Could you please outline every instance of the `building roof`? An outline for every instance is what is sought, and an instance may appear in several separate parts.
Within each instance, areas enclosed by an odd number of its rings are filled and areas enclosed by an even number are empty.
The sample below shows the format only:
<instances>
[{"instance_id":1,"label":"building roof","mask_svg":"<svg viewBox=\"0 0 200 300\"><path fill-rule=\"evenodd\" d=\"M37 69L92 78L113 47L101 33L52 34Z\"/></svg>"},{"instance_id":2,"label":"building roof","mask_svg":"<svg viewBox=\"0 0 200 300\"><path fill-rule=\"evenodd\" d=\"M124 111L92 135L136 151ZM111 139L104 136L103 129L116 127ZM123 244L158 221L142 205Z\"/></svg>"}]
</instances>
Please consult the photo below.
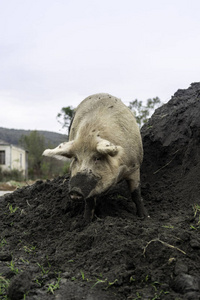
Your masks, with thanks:
<instances>
[{"instance_id":1,"label":"building roof","mask_svg":"<svg viewBox=\"0 0 200 300\"><path fill-rule=\"evenodd\" d=\"M22 147L17 145L14 145L8 142L4 142L6 141L0 139L0 147L1 145L4 146L2 145L7 146L12 146L20 149L24 151L29 152Z\"/></svg>"},{"instance_id":2,"label":"building roof","mask_svg":"<svg viewBox=\"0 0 200 300\"><path fill-rule=\"evenodd\" d=\"M0 145L9 145L11 144L0 139Z\"/></svg>"}]
</instances>

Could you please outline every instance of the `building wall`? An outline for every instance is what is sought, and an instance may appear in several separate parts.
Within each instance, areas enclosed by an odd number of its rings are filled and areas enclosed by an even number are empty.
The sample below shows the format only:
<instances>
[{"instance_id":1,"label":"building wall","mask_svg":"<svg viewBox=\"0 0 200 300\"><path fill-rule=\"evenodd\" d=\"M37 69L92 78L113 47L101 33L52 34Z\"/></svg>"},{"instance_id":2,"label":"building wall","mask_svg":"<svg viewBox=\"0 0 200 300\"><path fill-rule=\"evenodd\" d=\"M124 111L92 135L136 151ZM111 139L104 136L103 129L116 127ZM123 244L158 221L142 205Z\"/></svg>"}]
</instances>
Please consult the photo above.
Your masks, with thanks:
<instances>
[{"instance_id":1,"label":"building wall","mask_svg":"<svg viewBox=\"0 0 200 300\"><path fill-rule=\"evenodd\" d=\"M26 152L22 149L19 148L12 145L10 146L11 148L11 169L16 169L20 171L23 171L24 176L25 175L26 165Z\"/></svg>"},{"instance_id":2,"label":"building wall","mask_svg":"<svg viewBox=\"0 0 200 300\"><path fill-rule=\"evenodd\" d=\"M0 150L3 151L1 150L5 151L5 164L0 164L1 169L4 170L11 170L16 169L23 172L23 174L27 179L27 171L28 167L27 162L27 155L26 151L13 145L0 145Z\"/></svg>"}]
</instances>

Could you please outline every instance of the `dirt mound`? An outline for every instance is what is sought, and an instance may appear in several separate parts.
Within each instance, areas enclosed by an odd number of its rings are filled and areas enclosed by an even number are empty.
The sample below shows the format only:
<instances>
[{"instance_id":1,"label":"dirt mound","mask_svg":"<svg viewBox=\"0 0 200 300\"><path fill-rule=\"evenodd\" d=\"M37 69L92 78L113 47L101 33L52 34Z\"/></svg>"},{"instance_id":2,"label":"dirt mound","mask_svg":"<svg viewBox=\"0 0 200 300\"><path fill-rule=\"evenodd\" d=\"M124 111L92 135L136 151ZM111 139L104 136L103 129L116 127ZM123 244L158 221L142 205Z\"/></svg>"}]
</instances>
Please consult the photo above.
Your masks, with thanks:
<instances>
[{"instance_id":1,"label":"dirt mound","mask_svg":"<svg viewBox=\"0 0 200 300\"><path fill-rule=\"evenodd\" d=\"M135 216L135 206L131 200L125 183L120 184L108 195L102 195L98 200L95 221L88 225L83 223L84 202L72 202L68 196L68 178L60 177L48 182L38 181L32 186L23 188L1 198L0 203L0 228L1 232L0 249L0 299L6 299L6 292L13 299L23 299L26 294L26 300L53 299L63 300L82 299L93 300L158 299L200 299L200 240L199 236L200 226L200 186L199 182L200 162L200 119L198 115L200 108L200 83L196 83L186 90L179 90L168 103L157 110L149 121L142 129L145 156L142 168L142 192L145 203L151 217L145 220L141 220Z\"/></svg>"},{"instance_id":2,"label":"dirt mound","mask_svg":"<svg viewBox=\"0 0 200 300\"><path fill-rule=\"evenodd\" d=\"M177 203L178 207L184 208L188 206L188 203L193 203L200 200L200 185L199 181L200 175L200 118L199 114L200 110L200 83L193 83L189 89L185 90L178 90L169 102L156 110L154 114L147 124L142 128L142 132L144 149L144 161L142 169L142 182L150 187L147 193L152 194L154 200L161 201L163 206L164 200L169 201L170 197L173 204Z\"/></svg>"}]
</instances>

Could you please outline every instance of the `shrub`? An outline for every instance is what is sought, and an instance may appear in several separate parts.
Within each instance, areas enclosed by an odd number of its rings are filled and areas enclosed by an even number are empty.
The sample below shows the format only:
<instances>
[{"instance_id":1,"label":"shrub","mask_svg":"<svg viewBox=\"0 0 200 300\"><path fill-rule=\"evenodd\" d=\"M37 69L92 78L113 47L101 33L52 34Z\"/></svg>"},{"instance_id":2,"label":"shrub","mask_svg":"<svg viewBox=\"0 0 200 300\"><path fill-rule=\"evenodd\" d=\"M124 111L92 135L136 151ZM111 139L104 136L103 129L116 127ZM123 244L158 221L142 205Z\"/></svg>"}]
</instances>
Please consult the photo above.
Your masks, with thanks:
<instances>
[{"instance_id":1,"label":"shrub","mask_svg":"<svg viewBox=\"0 0 200 300\"><path fill-rule=\"evenodd\" d=\"M24 179L24 177L23 172L16 169L10 170L2 170L0 167L0 181L3 182L10 181L8 180L23 181Z\"/></svg>"}]
</instances>

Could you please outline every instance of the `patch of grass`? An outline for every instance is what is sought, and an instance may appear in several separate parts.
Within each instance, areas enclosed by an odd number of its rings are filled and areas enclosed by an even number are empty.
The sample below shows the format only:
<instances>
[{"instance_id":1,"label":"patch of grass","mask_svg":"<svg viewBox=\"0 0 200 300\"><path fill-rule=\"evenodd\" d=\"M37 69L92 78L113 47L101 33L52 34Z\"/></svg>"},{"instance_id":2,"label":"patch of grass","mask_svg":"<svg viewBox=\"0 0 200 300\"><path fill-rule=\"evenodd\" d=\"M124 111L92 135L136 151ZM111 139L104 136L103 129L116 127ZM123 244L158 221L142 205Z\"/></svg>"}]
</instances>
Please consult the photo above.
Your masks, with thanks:
<instances>
[{"instance_id":1,"label":"patch of grass","mask_svg":"<svg viewBox=\"0 0 200 300\"><path fill-rule=\"evenodd\" d=\"M169 294L169 292L167 291L162 290L164 289L160 289L161 285L159 282L156 281L151 283L150 284L153 289L152 297L151 295L148 299L151 300L163 299L163 296L167 294ZM136 297L130 299L132 300L136 300L143 299L143 295L144 296L142 292L141 293L137 292L136 293Z\"/></svg>"},{"instance_id":2,"label":"patch of grass","mask_svg":"<svg viewBox=\"0 0 200 300\"><path fill-rule=\"evenodd\" d=\"M7 243L5 239L2 239L0 243L0 248L3 248Z\"/></svg>"},{"instance_id":3,"label":"patch of grass","mask_svg":"<svg viewBox=\"0 0 200 300\"><path fill-rule=\"evenodd\" d=\"M17 169L9 170L11 171L6 170L2 170L0 167L0 181L2 182L6 182L10 180L14 180L13 179L16 181L22 181L24 178L22 171L18 171Z\"/></svg>"},{"instance_id":4,"label":"patch of grass","mask_svg":"<svg viewBox=\"0 0 200 300\"><path fill-rule=\"evenodd\" d=\"M17 207L13 207L12 204L8 203L9 212L12 214L16 212L19 207L15 206Z\"/></svg>"},{"instance_id":5,"label":"patch of grass","mask_svg":"<svg viewBox=\"0 0 200 300\"><path fill-rule=\"evenodd\" d=\"M40 265L42 264L37 263L37 264L41 269L43 275L44 275L48 274L51 268L51 264L50 264L48 259L48 255L47 254L46 258L48 266L49 267L45 269L44 266Z\"/></svg>"},{"instance_id":6,"label":"patch of grass","mask_svg":"<svg viewBox=\"0 0 200 300\"><path fill-rule=\"evenodd\" d=\"M190 225L190 229L194 230L198 230L198 227L196 227L192 225Z\"/></svg>"},{"instance_id":7,"label":"patch of grass","mask_svg":"<svg viewBox=\"0 0 200 300\"><path fill-rule=\"evenodd\" d=\"M135 300L142 299L142 297L141 297L139 292L136 292L136 297L132 299Z\"/></svg>"},{"instance_id":8,"label":"patch of grass","mask_svg":"<svg viewBox=\"0 0 200 300\"><path fill-rule=\"evenodd\" d=\"M200 205L196 204L195 204L191 207L193 208L195 223L194 225L190 225L190 229L195 230L199 230L200 228Z\"/></svg>"},{"instance_id":9,"label":"patch of grass","mask_svg":"<svg viewBox=\"0 0 200 300\"><path fill-rule=\"evenodd\" d=\"M43 280L39 280L41 279L36 277L35 279L36 285L37 283L39 287L41 287L43 282L41 281Z\"/></svg>"},{"instance_id":10,"label":"patch of grass","mask_svg":"<svg viewBox=\"0 0 200 300\"><path fill-rule=\"evenodd\" d=\"M59 285L61 278L59 273L59 277L58 275L57 280L55 284L51 283L52 284L48 284L48 292L52 294L54 294L54 291L58 289L59 289L60 285Z\"/></svg>"},{"instance_id":11,"label":"patch of grass","mask_svg":"<svg viewBox=\"0 0 200 300\"><path fill-rule=\"evenodd\" d=\"M36 246L29 245L27 246L23 246L23 248L25 252L31 254L29 253L34 253L36 249Z\"/></svg>"},{"instance_id":12,"label":"patch of grass","mask_svg":"<svg viewBox=\"0 0 200 300\"><path fill-rule=\"evenodd\" d=\"M93 288L98 284L102 283L106 283L107 282L107 278L103 280L104 279L101 279L97 278L97 280L91 288Z\"/></svg>"},{"instance_id":13,"label":"patch of grass","mask_svg":"<svg viewBox=\"0 0 200 300\"><path fill-rule=\"evenodd\" d=\"M12 258L12 260L9 265L9 262L7 265L13 273L18 274L19 273L19 269L15 266L15 262L13 260Z\"/></svg>"},{"instance_id":14,"label":"patch of grass","mask_svg":"<svg viewBox=\"0 0 200 300\"><path fill-rule=\"evenodd\" d=\"M131 283L136 281L136 280L132 275L129 280L130 282Z\"/></svg>"},{"instance_id":15,"label":"patch of grass","mask_svg":"<svg viewBox=\"0 0 200 300\"><path fill-rule=\"evenodd\" d=\"M161 227L169 229L173 229L175 227L172 225L164 225Z\"/></svg>"},{"instance_id":16,"label":"patch of grass","mask_svg":"<svg viewBox=\"0 0 200 300\"><path fill-rule=\"evenodd\" d=\"M37 263L37 264L40 268L42 272L43 275L45 275L49 273L50 269L46 269L45 271L45 269L41 264Z\"/></svg>"},{"instance_id":17,"label":"patch of grass","mask_svg":"<svg viewBox=\"0 0 200 300\"><path fill-rule=\"evenodd\" d=\"M14 187L17 188L21 188L26 185L28 184L24 182L14 181L15 180L10 180L9 183L9 185Z\"/></svg>"},{"instance_id":18,"label":"patch of grass","mask_svg":"<svg viewBox=\"0 0 200 300\"><path fill-rule=\"evenodd\" d=\"M108 281L107 277L106 279L99 279L98 277L96 282L95 282L91 288L93 288L98 284L102 283L106 283L107 287L106 285L105 290L106 290L110 287L114 285L118 280L119 279L116 279L112 282Z\"/></svg>"},{"instance_id":19,"label":"patch of grass","mask_svg":"<svg viewBox=\"0 0 200 300\"><path fill-rule=\"evenodd\" d=\"M72 277L71 280L74 281L76 280L76 277Z\"/></svg>"},{"instance_id":20,"label":"patch of grass","mask_svg":"<svg viewBox=\"0 0 200 300\"><path fill-rule=\"evenodd\" d=\"M30 262L28 260L21 258L19 259L25 264L29 264Z\"/></svg>"},{"instance_id":21,"label":"patch of grass","mask_svg":"<svg viewBox=\"0 0 200 300\"><path fill-rule=\"evenodd\" d=\"M118 279L116 279L112 282L108 282L108 285L106 289L107 289L112 286L115 285L116 282L118 282Z\"/></svg>"},{"instance_id":22,"label":"patch of grass","mask_svg":"<svg viewBox=\"0 0 200 300\"><path fill-rule=\"evenodd\" d=\"M162 285L158 282L156 281L152 283L151 282L151 286L154 288L155 292L154 296L151 300L161 299L161 296L164 295L168 294L170 292L166 291L162 290L164 289L160 289L160 285Z\"/></svg>"},{"instance_id":23,"label":"patch of grass","mask_svg":"<svg viewBox=\"0 0 200 300\"><path fill-rule=\"evenodd\" d=\"M93 280L86 278L85 273L81 270L80 269L81 276L83 281L91 282Z\"/></svg>"},{"instance_id":24,"label":"patch of grass","mask_svg":"<svg viewBox=\"0 0 200 300\"><path fill-rule=\"evenodd\" d=\"M196 204L193 205L194 217L196 217L198 213L199 215L200 213L200 205Z\"/></svg>"},{"instance_id":25,"label":"patch of grass","mask_svg":"<svg viewBox=\"0 0 200 300\"><path fill-rule=\"evenodd\" d=\"M82 278L83 282L85 280L85 276L83 271L81 269L80 271Z\"/></svg>"},{"instance_id":26,"label":"patch of grass","mask_svg":"<svg viewBox=\"0 0 200 300\"><path fill-rule=\"evenodd\" d=\"M10 281L8 279L4 279L6 278L2 276L1 275L0 273L0 299L8 300L7 294L5 293L7 293L7 289L9 285Z\"/></svg>"}]
</instances>

